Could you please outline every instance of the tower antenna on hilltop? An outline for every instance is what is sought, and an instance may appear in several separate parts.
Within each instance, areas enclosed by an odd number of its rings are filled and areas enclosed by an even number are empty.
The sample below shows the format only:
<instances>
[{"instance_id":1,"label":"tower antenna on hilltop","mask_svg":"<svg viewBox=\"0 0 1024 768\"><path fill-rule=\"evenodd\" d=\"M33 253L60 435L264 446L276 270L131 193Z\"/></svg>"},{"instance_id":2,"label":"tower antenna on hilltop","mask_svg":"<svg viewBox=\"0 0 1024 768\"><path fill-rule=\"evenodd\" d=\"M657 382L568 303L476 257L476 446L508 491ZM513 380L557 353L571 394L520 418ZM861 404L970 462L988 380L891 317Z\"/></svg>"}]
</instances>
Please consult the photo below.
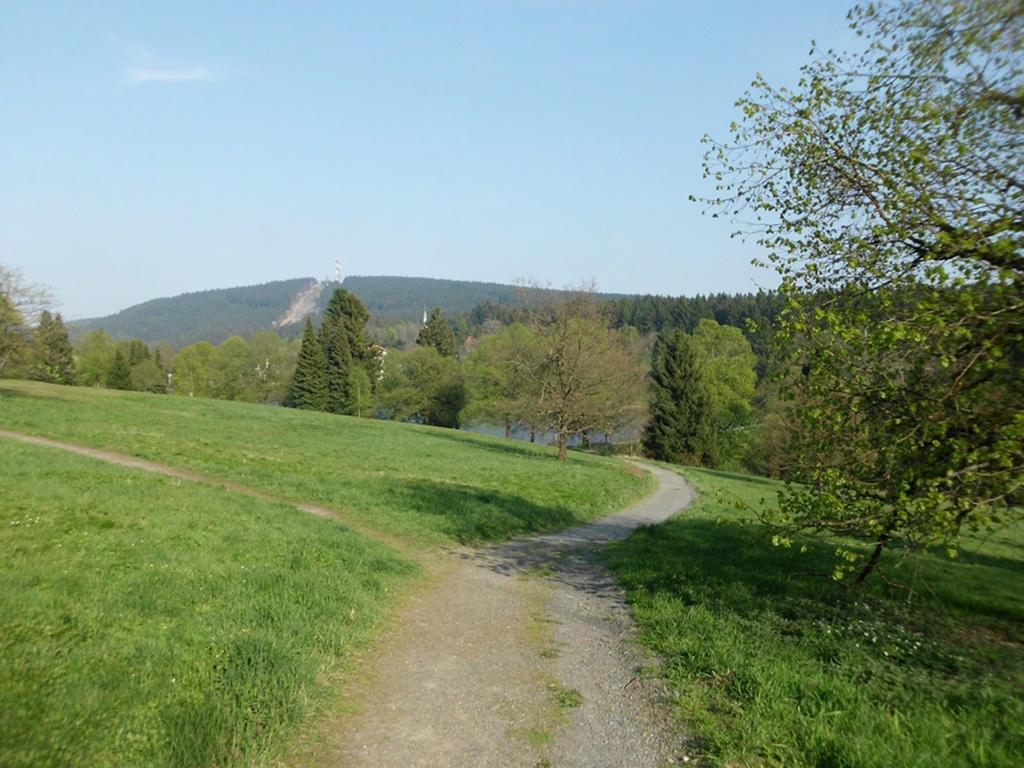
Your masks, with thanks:
<instances>
[{"instance_id":1,"label":"tower antenna on hilltop","mask_svg":"<svg viewBox=\"0 0 1024 768\"><path fill-rule=\"evenodd\" d=\"M341 267L340 260L335 260L335 270L334 274L336 282L341 283L342 281L342 272Z\"/></svg>"}]
</instances>

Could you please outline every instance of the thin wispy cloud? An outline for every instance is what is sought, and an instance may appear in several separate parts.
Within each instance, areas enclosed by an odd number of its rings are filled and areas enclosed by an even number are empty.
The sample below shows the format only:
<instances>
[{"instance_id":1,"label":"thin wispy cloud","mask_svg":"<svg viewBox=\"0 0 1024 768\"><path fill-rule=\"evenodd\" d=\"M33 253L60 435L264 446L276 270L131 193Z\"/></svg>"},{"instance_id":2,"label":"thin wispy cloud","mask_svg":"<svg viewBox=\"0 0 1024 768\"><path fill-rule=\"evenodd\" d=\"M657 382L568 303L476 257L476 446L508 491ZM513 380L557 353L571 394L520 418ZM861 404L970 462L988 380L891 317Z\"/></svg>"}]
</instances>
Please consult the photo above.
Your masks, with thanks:
<instances>
[{"instance_id":1,"label":"thin wispy cloud","mask_svg":"<svg viewBox=\"0 0 1024 768\"><path fill-rule=\"evenodd\" d=\"M133 83L177 83L211 81L217 79L215 73L203 66L178 67L162 67L133 65L126 68L124 75L126 81Z\"/></svg>"},{"instance_id":2,"label":"thin wispy cloud","mask_svg":"<svg viewBox=\"0 0 1024 768\"><path fill-rule=\"evenodd\" d=\"M173 84L207 82L224 79L224 73L219 69L200 62L191 62L172 59L156 54L146 46L136 44L127 48L126 52L128 60L127 66L122 70L122 81L131 84Z\"/></svg>"}]
</instances>

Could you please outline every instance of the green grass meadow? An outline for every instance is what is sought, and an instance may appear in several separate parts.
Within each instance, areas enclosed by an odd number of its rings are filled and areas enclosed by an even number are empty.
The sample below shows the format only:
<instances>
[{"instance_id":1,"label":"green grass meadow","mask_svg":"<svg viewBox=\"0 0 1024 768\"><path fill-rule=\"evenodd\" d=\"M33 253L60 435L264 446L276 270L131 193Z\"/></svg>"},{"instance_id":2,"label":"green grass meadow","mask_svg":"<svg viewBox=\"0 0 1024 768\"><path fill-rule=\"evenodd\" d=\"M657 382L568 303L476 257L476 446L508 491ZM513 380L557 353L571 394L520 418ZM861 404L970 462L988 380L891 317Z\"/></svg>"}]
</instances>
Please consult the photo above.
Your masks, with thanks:
<instances>
[{"instance_id":1,"label":"green grass meadow","mask_svg":"<svg viewBox=\"0 0 1024 768\"><path fill-rule=\"evenodd\" d=\"M772 504L778 485L760 478L689 469L682 472L700 491L697 503L661 526L643 529L611 549L608 559L629 593L645 644L666 659L665 674L680 721L695 737L695 751L715 766L785 766L795 768L953 768L959 766L1013 767L1024 765L1024 533L1017 529L969 543L955 561L940 553L909 556L858 591L829 579L836 543L817 538L798 541L792 549L772 547L770 533L736 505Z\"/></svg>"},{"instance_id":2,"label":"green grass meadow","mask_svg":"<svg viewBox=\"0 0 1024 768\"><path fill-rule=\"evenodd\" d=\"M471 543L499 540L520 534L564 528L615 512L654 488L650 476L637 477L624 462L572 452L565 465L554 460L554 449L450 430L232 402L58 386L19 381L0 381L0 427L7 429L126 453L234 482L281 497L317 503L339 509L355 523L419 543Z\"/></svg>"},{"instance_id":3,"label":"green grass meadow","mask_svg":"<svg viewBox=\"0 0 1024 768\"><path fill-rule=\"evenodd\" d=\"M302 723L334 695L330 683L353 653L372 638L393 592L419 571L416 566L381 545L339 525L283 505L0 438L3 493L0 497L0 657L0 766L215 766L257 762L273 756Z\"/></svg>"},{"instance_id":4,"label":"green grass meadow","mask_svg":"<svg viewBox=\"0 0 1024 768\"><path fill-rule=\"evenodd\" d=\"M0 438L0 749L2 766L225 766L279 763L340 701L340 680L383 628L395 599L421 580L420 554L451 545L490 541L582 523L620 509L652 489L653 482L618 461L573 452L562 466L551 449L451 431L227 402L0 381L0 428L123 452L259 490L272 497L331 506L359 530L231 490L127 469L61 451ZM644 643L665 658L664 672L681 725L693 735L698 764L808 768L977 767L1011 768L1024 764L1024 532L1006 531L968 544L956 560L937 552L910 555L859 591L829 579L837 542L809 537L790 548L772 547L770 531L750 520L749 508L773 502L778 485L756 477L686 469L700 496L693 508L610 547L607 558L629 593Z\"/></svg>"},{"instance_id":5,"label":"green grass meadow","mask_svg":"<svg viewBox=\"0 0 1024 768\"><path fill-rule=\"evenodd\" d=\"M339 681L357 652L373 643L392 607L423 570L415 561L438 546L496 540L523 533L561 528L610 513L645 494L654 483L614 460L574 454L561 466L553 450L443 430L226 402L5 381L0 383L0 428L132 454L258 490L272 497L330 505L361 531L270 501L211 485L175 479L0 437L0 712L0 766L218 766L276 764L341 703ZM400 552L372 538L378 532Z\"/></svg>"}]
</instances>

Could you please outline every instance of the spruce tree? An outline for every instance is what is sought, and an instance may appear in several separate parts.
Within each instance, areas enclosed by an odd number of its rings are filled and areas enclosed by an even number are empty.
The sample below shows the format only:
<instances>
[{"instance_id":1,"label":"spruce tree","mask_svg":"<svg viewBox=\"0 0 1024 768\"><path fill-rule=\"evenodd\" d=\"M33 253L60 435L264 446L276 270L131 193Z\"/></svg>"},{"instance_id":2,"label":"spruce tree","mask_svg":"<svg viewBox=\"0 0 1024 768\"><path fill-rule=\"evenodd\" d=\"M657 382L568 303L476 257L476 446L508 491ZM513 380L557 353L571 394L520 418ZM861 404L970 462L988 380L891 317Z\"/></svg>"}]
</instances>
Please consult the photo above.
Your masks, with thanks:
<instances>
[{"instance_id":1,"label":"spruce tree","mask_svg":"<svg viewBox=\"0 0 1024 768\"><path fill-rule=\"evenodd\" d=\"M151 359L151 353L147 345L142 341L138 339L130 340L128 347L128 360L129 366L134 366L140 363Z\"/></svg>"},{"instance_id":2,"label":"spruce tree","mask_svg":"<svg viewBox=\"0 0 1024 768\"><path fill-rule=\"evenodd\" d=\"M33 334L33 343L34 363L31 370L31 377L37 380L60 384L75 384L75 370L73 352L66 328L60 314L52 315L47 311L43 311L40 317L39 323Z\"/></svg>"},{"instance_id":3,"label":"spruce tree","mask_svg":"<svg viewBox=\"0 0 1024 768\"><path fill-rule=\"evenodd\" d=\"M159 379L154 378L147 387L147 391L162 394L167 394L168 390L168 380L167 376L168 372L163 362L162 356L159 348L154 350L152 362L154 370L159 373Z\"/></svg>"},{"instance_id":4,"label":"spruce tree","mask_svg":"<svg viewBox=\"0 0 1024 768\"><path fill-rule=\"evenodd\" d=\"M349 390L348 383L353 365L348 336L342 322L329 322L327 317L321 329L319 342L324 354L327 391L325 409L334 413L347 413L349 405Z\"/></svg>"},{"instance_id":5,"label":"spruce tree","mask_svg":"<svg viewBox=\"0 0 1024 768\"><path fill-rule=\"evenodd\" d=\"M681 331L677 331L658 340L652 364L652 398L649 421L644 432L644 444L649 457L676 463L703 463L707 458L710 427L710 405L691 339Z\"/></svg>"},{"instance_id":6,"label":"spruce tree","mask_svg":"<svg viewBox=\"0 0 1024 768\"><path fill-rule=\"evenodd\" d=\"M362 301L354 294L339 288L335 293L337 297L336 305L339 311L339 319L345 331L352 359L362 362L367 361L369 354L369 345L366 339L365 332L366 325L369 319L369 313Z\"/></svg>"},{"instance_id":7,"label":"spruce tree","mask_svg":"<svg viewBox=\"0 0 1024 768\"><path fill-rule=\"evenodd\" d=\"M315 333L311 319L307 319L300 350L296 362L296 367L286 405L297 408L312 410L326 410L328 390L327 385L327 365L322 346Z\"/></svg>"},{"instance_id":8,"label":"spruce tree","mask_svg":"<svg viewBox=\"0 0 1024 768\"><path fill-rule=\"evenodd\" d=\"M458 354L458 345L453 331L449 323L444 317L440 308L434 308L431 312L429 318L420 331L416 343L421 346L430 346L437 350L442 357L456 358Z\"/></svg>"},{"instance_id":9,"label":"spruce tree","mask_svg":"<svg viewBox=\"0 0 1024 768\"><path fill-rule=\"evenodd\" d=\"M369 313L362 301L355 295L341 288L334 291L324 313L322 328L333 326L339 328L345 337L352 358L362 362L368 358L369 348L365 335L365 328L369 318Z\"/></svg>"},{"instance_id":10,"label":"spruce tree","mask_svg":"<svg viewBox=\"0 0 1024 768\"><path fill-rule=\"evenodd\" d=\"M131 370L127 359L119 347L115 353L114 357L106 377L106 386L112 389L127 390L131 390L131 379L130 381Z\"/></svg>"},{"instance_id":11,"label":"spruce tree","mask_svg":"<svg viewBox=\"0 0 1024 768\"><path fill-rule=\"evenodd\" d=\"M334 413L351 414L356 408L352 392L353 371L357 366L366 369L372 385L374 377L370 376L370 367L373 363L370 347L365 336L365 327L370 315L361 300L352 293L340 288L334 291L326 309L319 334L319 341L324 354L327 388L327 400L326 409Z\"/></svg>"}]
</instances>

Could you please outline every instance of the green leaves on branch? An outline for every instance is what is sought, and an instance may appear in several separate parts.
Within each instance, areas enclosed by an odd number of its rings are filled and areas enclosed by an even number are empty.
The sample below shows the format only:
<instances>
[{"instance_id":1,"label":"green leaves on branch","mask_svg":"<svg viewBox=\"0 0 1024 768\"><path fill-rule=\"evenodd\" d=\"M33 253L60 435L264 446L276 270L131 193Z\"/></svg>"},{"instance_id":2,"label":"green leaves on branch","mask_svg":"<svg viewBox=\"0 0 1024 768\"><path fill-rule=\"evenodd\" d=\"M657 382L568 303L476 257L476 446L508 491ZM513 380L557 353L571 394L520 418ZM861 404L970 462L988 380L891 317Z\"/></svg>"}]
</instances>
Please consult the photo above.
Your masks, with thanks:
<instances>
[{"instance_id":1,"label":"green leaves on branch","mask_svg":"<svg viewBox=\"0 0 1024 768\"><path fill-rule=\"evenodd\" d=\"M711 210L751 222L740 233L756 237L781 275L786 304L779 320L779 360L800 427L796 432L800 482L783 495L781 523L793 528L821 528L870 541L875 547L866 561L839 560L840 574L858 568L866 578L890 543L955 546L963 532L1019 520L1024 474L1024 357L1024 100L1024 14L1019 3L991 0L905 2L856 8L851 23L868 45L864 52L815 54L794 90L775 88L759 77L739 103L743 115L726 144L711 143L704 172L717 181L717 196L705 201Z\"/></svg>"}]
</instances>

